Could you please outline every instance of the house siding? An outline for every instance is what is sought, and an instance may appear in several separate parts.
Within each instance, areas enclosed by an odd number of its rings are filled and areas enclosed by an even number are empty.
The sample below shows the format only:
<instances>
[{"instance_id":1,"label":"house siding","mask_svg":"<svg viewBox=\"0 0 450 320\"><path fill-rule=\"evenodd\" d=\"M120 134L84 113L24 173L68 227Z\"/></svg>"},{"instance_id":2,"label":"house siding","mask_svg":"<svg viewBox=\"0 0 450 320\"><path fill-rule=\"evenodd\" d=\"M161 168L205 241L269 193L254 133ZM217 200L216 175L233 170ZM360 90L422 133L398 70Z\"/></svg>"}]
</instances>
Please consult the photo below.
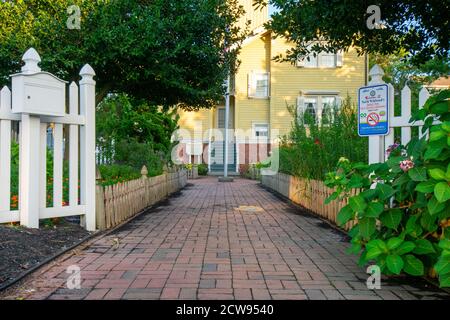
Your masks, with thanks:
<instances>
[{"instance_id":1,"label":"house siding","mask_svg":"<svg viewBox=\"0 0 450 320\"><path fill-rule=\"evenodd\" d=\"M291 127L292 117L288 112L287 105L296 105L300 91L312 90L321 91L331 90L335 91L339 91L339 96L345 98L348 94L351 98L354 104L357 100L357 91L359 87L364 85L366 81L366 71L365 56L358 56L355 49L350 49L349 52L344 53L344 63L342 67L334 68L300 68L288 62L278 62L272 61L271 66L271 86L270 119L271 129L278 129L281 135L288 133ZM284 54L292 46L281 38L272 40L272 55Z\"/></svg>"},{"instance_id":2,"label":"house siding","mask_svg":"<svg viewBox=\"0 0 450 320\"><path fill-rule=\"evenodd\" d=\"M270 137L272 141L278 137L289 133L293 119L287 108L287 105L296 105L300 92L314 91L323 92L330 91L337 92L340 97L345 98L348 94L356 106L358 88L366 84L367 78L367 56L358 56L356 50L352 49L344 53L343 66L335 68L310 68L298 67L288 62L276 62L271 58L284 53L294 45L281 38L272 39L271 33L264 32L258 35L252 35L244 44L239 56L240 65L235 78L235 91L230 103L231 128L235 128L236 143L238 143L238 164L253 162L254 158L258 161L262 160L260 153L255 157L254 144L255 140L252 134L253 123L265 123L269 124L269 131L277 133ZM207 134L193 134L196 122L205 133L208 129L217 128L217 108L210 110L201 110L197 112L188 112L180 111L180 128L192 132L191 136L197 141L208 142ZM248 98L248 76L253 71L261 71L270 72L270 83L269 98L265 99ZM246 19L252 19L251 29L259 28L268 18L268 13L264 11L256 11L252 9L250 0L241 1L248 13L241 23ZM263 148L256 148L270 150L270 142ZM203 159L208 159L207 154Z\"/></svg>"}]
</instances>

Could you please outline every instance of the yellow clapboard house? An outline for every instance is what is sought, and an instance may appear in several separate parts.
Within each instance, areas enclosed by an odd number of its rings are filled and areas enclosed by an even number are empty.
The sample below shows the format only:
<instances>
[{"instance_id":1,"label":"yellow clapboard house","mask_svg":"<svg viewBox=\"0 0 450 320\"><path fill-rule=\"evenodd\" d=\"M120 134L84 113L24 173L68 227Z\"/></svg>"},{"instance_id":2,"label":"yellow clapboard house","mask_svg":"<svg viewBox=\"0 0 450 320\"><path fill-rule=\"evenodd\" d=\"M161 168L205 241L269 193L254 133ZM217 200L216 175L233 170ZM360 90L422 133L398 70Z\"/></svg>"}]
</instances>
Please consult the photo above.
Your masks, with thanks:
<instances>
[{"instance_id":1,"label":"yellow clapboard house","mask_svg":"<svg viewBox=\"0 0 450 320\"><path fill-rule=\"evenodd\" d=\"M293 118L288 110L287 105L295 106L313 114L319 122L323 111L329 105L339 105L340 100L348 95L356 102L358 88L366 84L368 69L367 57L357 55L355 50L334 54L324 53L301 60L294 64L287 62L276 62L271 58L284 52L293 46L281 38L275 38L262 26L269 18L268 9L256 10L252 5L252 0L240 0L247 13L241 20L242 26L247 20L251 21L251 35L244 41L239 57L241 63L237 72L232 78L230 105L230 140L228 158L230 173L239 172L239 166L257 162L267 158L269 151L279 136L287 134L290 130ZM212 109L193 112L180 111L180 126L183 138L179 145L184 146L185 158L190 163L207 163L211 174L223 172L224 152L223 130L225 126L225 109L223 104Z\"/></svg>"}]
</instances>

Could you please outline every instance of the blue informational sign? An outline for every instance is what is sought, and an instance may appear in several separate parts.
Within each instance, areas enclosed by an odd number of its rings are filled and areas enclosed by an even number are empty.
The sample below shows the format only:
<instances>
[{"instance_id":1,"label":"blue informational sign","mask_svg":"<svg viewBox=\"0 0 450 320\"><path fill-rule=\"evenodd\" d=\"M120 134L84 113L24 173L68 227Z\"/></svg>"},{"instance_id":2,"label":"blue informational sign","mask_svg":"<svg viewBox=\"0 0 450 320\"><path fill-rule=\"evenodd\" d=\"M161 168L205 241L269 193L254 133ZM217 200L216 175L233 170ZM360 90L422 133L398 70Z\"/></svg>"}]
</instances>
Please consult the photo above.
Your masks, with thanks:
<instances>
[{"instance_id":1,"label":"blue informational sign","mask_svg":"<svg viewBox=\"0 0 450 320\"><path fill-rule=\"evenodd\" d=\"M389 133L389 89L387 84L383 84L379 85L376 85L359 88L358 105L358 135L361 136L386 135Z\"/></svg>"}]
</instances>

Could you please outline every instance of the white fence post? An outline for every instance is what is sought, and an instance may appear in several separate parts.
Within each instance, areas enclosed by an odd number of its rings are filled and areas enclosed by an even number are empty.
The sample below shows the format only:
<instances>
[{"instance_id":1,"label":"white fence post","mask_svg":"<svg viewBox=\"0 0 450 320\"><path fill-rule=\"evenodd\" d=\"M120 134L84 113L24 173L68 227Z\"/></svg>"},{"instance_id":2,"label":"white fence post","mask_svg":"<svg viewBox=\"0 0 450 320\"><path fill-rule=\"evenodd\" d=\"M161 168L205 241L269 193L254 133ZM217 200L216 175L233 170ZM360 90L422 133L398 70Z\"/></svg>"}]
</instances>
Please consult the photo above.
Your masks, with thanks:
<instances>
[{"instance_id":1,"label":"white fence post","mask_svg":"<svg viewBox=\"0 0 450 320\"><path fill-rule=\"evenodd\" d=\"M95 139L96 135L95 128L95 82L93 79L95 73L91 66L87 64L81 69L80 74L82 78L80 82L80 114L85 117L85 125L81 127L80 134L81 145L80 156L80 165L81 173L80 177L81 193L81 204L86 205L86 211L85 216L82 222L85 226L87 230L92 231L96 229L95 211L96 205L96 167L95 154L96 156Z\"/></svg>"},{"instance_id":2,"label":"white fence post","mask_svg":"<svg viewBox=\"0 0 450 320\"><path fill-rule=\"evenodd\" d=\"M39 206L40 208L39 197L40 171L40 154L39 150L40 144L40 120L39 116L22 113L21 124L19 160L19 198L20 220L21 225L31 228L39 228ZM24 55L22 59L26 64L22 67L22 74L33 74L41 71L37 64L41 61L39 54L34 49L30 49ZM24 91L13 92L13 101L25 100Z\"/></svg>"},{"instance_id":3,"label":"white fence post","mask_svg":"<svg viewBox=\"0 0 450 320\"><path fill-rule=\"evenodd\" d=\"M78 205L78 188L79 156L79 135L79 129L77 125L70 125L69 130L69 195L69 205L74 206ZM78 87L73 81L69 88L69 111L70 115L78 115L79 113L78 105L79 101L78 96Z\"/></svg>"},{"instance_id":4,"label":"white fence post","mask_svg":"<svg viewBox=\"0 0 450 320\"><path fill-rule=\"evenodd\" d=\"M428 91L424 86L420 91L419 94L419 107L421 110L430 96L429 92ZM422 134L422 126L420 126L419 129L419 137L427 136L427 138L429 134L428 131L424 134Z\"/></svg>"},{"instance_id":5,"label":"white fence post","mask_svg":"<svg viewBox=\"0 0 450 320\"><path fill-rule=\"evenodd\" d=\"M41 60L35 49L29 48L22 59L25 63L20 73L12 75L12 92L5 86L0 93L0 224L20 221L21 225L31 228L39 228L39 219L74 216L82 216L82 222L89 231L96 230L95 149L95 90L94 71L88 64L81 69L80 94L75 83L70 84L69 114L66 110L66 101L67 93L66 82L47 72L41 71L38 65ZM11 121L18 121L20 127L19 174L19 208L11 207ZM64 162L63 155L63 125L69 125L69 197L65 199L63 191L64 182L63 177ZM47 147L47 128L50 123L53 128L53 181L47 181L46 169ZM53 206L47 207L47 184L53 185ZM78 203L78 176L80 167L81 204ZM80 112L77 108L80 100Z\"/></svg>"},{"instance_id":6,"label":"white fence post","mask_svg":"<svg viewBox=\"0 0 450 320\"><path fill-rule=\"evenodd\" d=\"M0 190L0 211L10 211L10 190L11 184L10 180L11 164L11 120L0 120ZM11 113L11 93L9 89L5 86L0 93L0 113Z\"/></svg>"},{"instance_id":7,"label":"white fence post","mask_svg":"<svg viewBox=\"0 0 450 320\"><path fill-rule=\"evenodd\" d=\"M419 135L420 139L424 136L421 132L423 121L419 121L412 123L409 122L411 117L411 90L406 84L401 93L401 116L395 116L394 111L394 88L392 84L388 84L389 88L389 124L390 130L388 135L384 136L369 136L369 164L383 162L387 160L387 156L385 152L386 147L395 143L394 139L395 135L394 128L401 128L401 144L405 146L411 141L411 127L419 126ZM384 83L381 78L384 73L382 69L377 65L375 65L370 72L372 79L369 84L380 84ZM423 108L430 95L427 89L424 86L419 93L419 108Z\"/></svg>"},{"instance_id":8,"label":"white fence post","mask_svg":"<svg viewBox=\"0 0 450 320\"><path fill-rule=\"evenodd\" d=\"M369 136L369 164L383 162L384 160L385 149L384 144L384 136ZM374 65L370 71L369 75L371 76L371 80L368 85L384 84L385 83L382 79L384 72L379 65ZM389 90L390 97L394 93ZM390 105L389 108L391 109L394 107Z\"/></svg>"}]
</instances>

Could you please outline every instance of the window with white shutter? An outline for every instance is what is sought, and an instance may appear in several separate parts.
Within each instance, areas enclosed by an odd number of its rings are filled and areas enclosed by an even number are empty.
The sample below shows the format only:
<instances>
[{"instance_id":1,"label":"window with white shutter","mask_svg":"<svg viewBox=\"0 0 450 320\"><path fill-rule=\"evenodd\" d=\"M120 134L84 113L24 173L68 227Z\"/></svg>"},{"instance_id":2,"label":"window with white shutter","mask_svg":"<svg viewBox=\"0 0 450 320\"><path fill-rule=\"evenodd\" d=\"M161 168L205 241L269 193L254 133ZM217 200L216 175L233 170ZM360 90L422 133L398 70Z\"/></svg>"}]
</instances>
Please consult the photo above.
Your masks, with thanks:
<instances>
[{"instance_id":1,"label":"window with white shutter","mask_svg":"<svg viewBox=\"0 0 450 320\"><path fill-rule=\"evenodd\" d=\"M330 52L321 52L318 54L313 52L306 56L299 56L297 59L296 67L313 68L331 68L342 67L344 62L343 51L341 50L336 53Z\"/></svg>"},{"instance_id":2,"label":"window with white shutter","mask_svg":"<svg viewBox=\"0 0 450 320\"><path fill-rule=\"evenodd\" d=\"M252 72L249 74L248 81L248 97L253 98L268 98L269 96L269 85L270 73L266 72Z\"/></svg>"},{"instance_id":3,"label":"window with white shutter","mask_svg":"<svg viewBox=\"0 0 450 320\"><path fill-rule=\"evenodd\" d=\"M304 96L299 96L297 99L297 111L301 119L303 119L305 124L310 124L317 123L328 124L334 119L334 115L337 110L340 106L341 100L339 96L316 96L306 95Z\"/></svg>"}]
</instances>

